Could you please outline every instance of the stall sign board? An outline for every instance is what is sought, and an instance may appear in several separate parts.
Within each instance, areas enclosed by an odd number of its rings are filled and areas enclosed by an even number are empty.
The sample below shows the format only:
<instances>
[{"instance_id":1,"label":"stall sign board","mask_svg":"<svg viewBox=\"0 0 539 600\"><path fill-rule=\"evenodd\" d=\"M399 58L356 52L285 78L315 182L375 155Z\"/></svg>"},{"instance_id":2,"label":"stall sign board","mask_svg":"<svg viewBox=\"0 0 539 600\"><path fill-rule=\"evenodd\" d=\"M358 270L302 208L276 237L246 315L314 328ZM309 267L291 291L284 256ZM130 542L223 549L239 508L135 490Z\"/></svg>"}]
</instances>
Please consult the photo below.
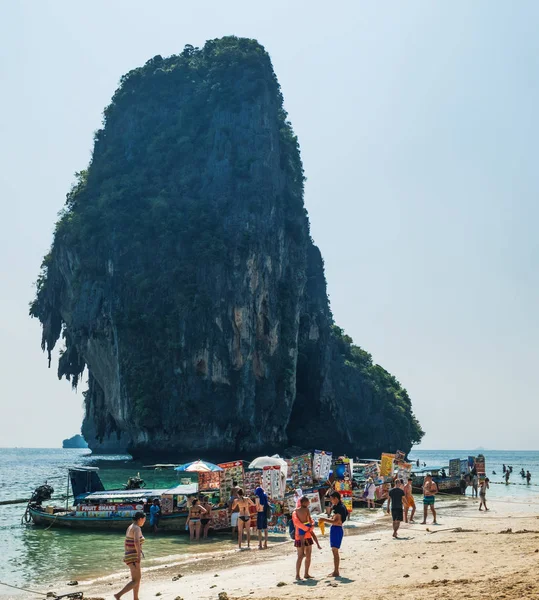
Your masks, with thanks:
<instances>
[{"instance_id":1,"label":"stall sign board","mask_svg":"<svg viewBox=\"0 0 539 600\"><path fill-rule=\"evenodd\" d=\"M198 483L200 491L206 491L220 489L220 473L222 473L218 471L212 472L204 472L198 473Z\"/></svg>"},{"instance_id":2,"label":"stall sign board","mask_svg":"<svg viewBox=\"0 0 539 600\"><path fill-rule=\"evenodd\" d=\"M313 479L316 481L326 481L329 477L329 473L331 469L332 457L332 452L328 452L321 450L315 450L313 458Z\"/></svg>"},{"instance_id":3,"label":"stall sign board","mask_svg":"<svg viewBox=\"0 0 539 600\"><path fill-rule=\"evenodd\" d=\"M383 453L381 457L380 473L380 477L384 478L393 476L394 462L395 454Z\"/></svg>"},{"instance_id":4,"label":"stall sign board","mask_svg":"<svg viewBox=\"0 0 539 600\"><path fill-rule=\"evenodd\" d=\"M293 488L311 488L313 485L312 455L310 453L291 458L291 467L289 472L291 475Z\"/></svg>"},{"instance_id":5,"label":"stall sign board","mask_svg":"<svg viewBox=\"0 0 539 600\"><path fill-rule=\"evenodd\" d=\"M458 477L460 474L461 465L461 461L458 457L457 459L453 459L449 460L449 477Z\"/></svg>"},{"instance_id":6,"label":"stall sign board","mask_svg":"<svg viewBox=\"0 0 539 600\"><path fill-rule=\"evenodd\" d=\"M242 461L231 461L233 462L222 463L217 465L223 469L220 473L220 498L221 502L227 502L230 498L233 485L233 480L237 482L239 487L243 487L244 474Z\"/></svg>"},{"instance_id":7,"label":"stall sign board","mask_svg":"<svg viewBox=\"0 0 539 600\"><path fill-rule=\"evenodd\" d=\"M244 491L245 495L250 495L254 494L255 489L262 486L262 478L263 472L260 468L255 470L248 470L244 472Z\"/></svg>"}]
</instances>

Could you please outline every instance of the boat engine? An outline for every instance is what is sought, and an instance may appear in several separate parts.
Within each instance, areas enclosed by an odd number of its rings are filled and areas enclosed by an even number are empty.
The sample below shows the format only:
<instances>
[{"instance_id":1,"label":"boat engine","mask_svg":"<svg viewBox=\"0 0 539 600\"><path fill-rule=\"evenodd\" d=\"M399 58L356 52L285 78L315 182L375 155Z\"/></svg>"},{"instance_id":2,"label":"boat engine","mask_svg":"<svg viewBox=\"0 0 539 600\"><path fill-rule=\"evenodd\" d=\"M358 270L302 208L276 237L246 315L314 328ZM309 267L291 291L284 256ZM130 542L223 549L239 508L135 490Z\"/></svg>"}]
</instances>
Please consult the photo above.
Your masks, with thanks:
<instances>
[{"instance_id":1,"label":"boat engine","mask_svg":"<svg viewBox=\"0 0 539 600\"><path fill-rule=\"evenodd\" d=\"M141 489L145 487L145 481L141 478L139 472L136 477L129 477L127 482L128 483L124 484L124 489L129 490L134 490Z\"/></svg>"},{"instance_id":2,"label":"boat engine","mask_svg":"<svg viewBox=\"0 0 539 600\"><path fill-rule=\"evenodd\" d=\"M29 503L34 505L41 506L42 502L51 499L53 492L54 494L54 489L49 484L45 484L36 488L32 494Z\"/></svg>"},{"instance_id":3,"label":"boat engine","mask_svg":"<svg viewBox=\"0 0 539 600\"><path fill-rule=\"evenodd\" d=\"M34 490L26 508L25 512L22 517L21 524L24 523L29 524L31 520L30 508L41 508L42 503L47 500L51 499L52 495L54 491L53 487L45 483Z\"/></svg>"}]
</instances>

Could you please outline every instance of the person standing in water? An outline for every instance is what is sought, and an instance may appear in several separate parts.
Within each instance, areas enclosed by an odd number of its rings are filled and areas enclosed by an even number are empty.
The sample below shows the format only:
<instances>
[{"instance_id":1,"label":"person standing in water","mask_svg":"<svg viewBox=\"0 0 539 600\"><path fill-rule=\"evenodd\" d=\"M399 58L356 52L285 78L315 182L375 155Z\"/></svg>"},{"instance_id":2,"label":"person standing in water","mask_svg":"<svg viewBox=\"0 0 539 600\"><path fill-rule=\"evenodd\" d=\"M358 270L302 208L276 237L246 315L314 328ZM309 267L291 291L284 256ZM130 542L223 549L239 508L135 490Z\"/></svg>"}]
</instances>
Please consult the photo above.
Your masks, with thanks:
<instances>
[{"instance_id":1,"label":"person standing in water","mask_svg":"<svg viewBox=\"0 0 539 600\"><path fill-rule=\"evenodd\" d=\"M489 511L488 510L486 503L486 490L489 489L489 478L486 478L482 481L481 482L479 491L480 503L479 510L481 511L483 506L485 507L485 511Z\"/></svg>"},{"instance_id":2,"label":"person standing in water","mask_svg":"<svg viewBox=\"0 0 539 600\"><path fill-rule=\"evenodd\" d=\"M423 486L423 492L424 518L421 524L425 525L427 517L429 506L433 515L433 524L436 525L437 524L436 515L436 511L434 507L435 503L435 496L438 491L438 488L436 484L432 479L432 477L429 473L425 478Z\"/></svg>"},{"instance_id":3,"label":"person standing in water","mask_svg":"<svg viewBox=\"0 0 539 600\"><path fill-rule=\"evenodd\" d=\"M370 477L367 482L365 488L367 504L367 508L375 509L375 498L376 486L372 478Z\"/></svg>"},{"instance_id":4,"label":"person standing in water","mask_svg":"<svg viewBox=\"0 0 539 600\"><path fill-rule=\"evenodd\" d=\"M249 507L255 505L249 498L244 496L242 488L237 488L237 493L238 497L234 501L232 505L232 512L236 508L238 511L238 542L239 550L242 550L243 533L244 529L247 531L247 548L250 549L251 529L250 525L251 517Z\"/></svg>"},{"instance_id":5,"label":"person standing in water","mask_svg":"<svg viewBox=\"0 0 539 600\"><path fill-rule=\"evenodd\" d=\"M201 522L202 515L206 515L206 511L199 503L197 497L193 498L191 508L190 506L187 522L190 534L190 541L194 540L198 541L200 540Z\"/></svg>"},{"instance_id":6,"label":"person standing in water","mask_svg":"<svg viewBox=\"0 0 539 600\"><path fill-rule=\"evenodd\" d=\"M531 474L528 469L526 473L526 480L528 485L530 484L531 478Z\"/></svg>"},{"instance_id":7,"label":"person standing in water","mask_svg":"<svg viewBox=\"0 0 539 600\"><path fill-rule=\"evenodd\" d=\"M319 517L319 521L331 524L330 535L330 545L332 550L334 562L334 569L332 573L327 576L332 577L340 577L340 573L339 569L340 565L340 557L339 552L344 534L343 525L348 516L348 512L341 500L340 492L334 491L329 495L332 503L334 516L332 518L328 517Z\"/></svg>"},{"instance_id":8,"label":"person standing in water","mask_svg":"<svg viewBox=\"0 0 539 600\"><path fill-rule=\"evenodd\" d=\"M209 500L209 496L203 496L201 504L202 508L206 511L201 518L201 530L203 535L203 539L207 539L208 535L212 522L212 511L213 507Z\"/></svg>"},{"instance_id":9,"label":"person standing in water","mask_svg":"<svg viewBox=\"0 0 539 600\"><path fill-rule=\"evenodd\" d=\"M478 496L478 475L476 474L474 474L472 480L472 498L475 497L477 498Z\"/></svg>"},{"instance_id":10,"label":"person standing in water","mask_svg":"<svg viewBox=\"0 0 539 600\"><path fill-rule=\"evenodd\" d=\"M155 498L150 508L150 525L153 530L154 535L157 533L161 510L159 499Z\"/></svg>"},{"instance_id":11,"label":"person standing in water","mask_svg":"<svg viewBox=\"0 0 539 600\"><path fill-rule=\"evenodd\" d=\"M138 510L133 517L133 523L127 528L124 546L124 563L129 567L131 574L131 581L125 585L123 589L113 596L118 600L129 591L133 590L133 600L139 600L138 596L141 579L141 561L143 557L142 546L144 542L144 537L141 529L145 522L146 516L144 512Z\"/></svg>"},{"instance_id":12,"label":"person standing in water","mask_svg":"<svg viewBox=\"0 0 539 600\"><path fill-rule=\"evenodd\" d=\"M508 470L506 470L505 475L505 483L508 484L509 482L510 475L510 471Z\"/></svg>"}]
</instances>

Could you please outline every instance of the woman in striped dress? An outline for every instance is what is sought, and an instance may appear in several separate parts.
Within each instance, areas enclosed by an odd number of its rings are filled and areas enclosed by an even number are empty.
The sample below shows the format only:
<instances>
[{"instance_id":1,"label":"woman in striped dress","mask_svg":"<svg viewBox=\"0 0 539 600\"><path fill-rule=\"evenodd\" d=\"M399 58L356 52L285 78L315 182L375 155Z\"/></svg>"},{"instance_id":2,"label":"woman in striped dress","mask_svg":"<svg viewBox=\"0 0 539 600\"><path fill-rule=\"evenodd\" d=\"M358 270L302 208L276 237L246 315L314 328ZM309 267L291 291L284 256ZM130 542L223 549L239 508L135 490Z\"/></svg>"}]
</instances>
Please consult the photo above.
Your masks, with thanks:
<instances>
[{"instance_id":1,"label":"woman in striped dress","mask_svg":"<svg viewBox=\"0 0 539 600\"><path fill-rule=\"evenodd\" d=\"M131 573L131 580L121 591L114 595L117 600L129 591L133 589L133 596L134 600L140 600L138 596L141 578L141 560L143 556L142 549L142 545L144 541L144 537L141 529L146 519L146 514L140 511L135 513L132 524L128 528L126 532L124 561L130 569Z\"/></svg>"}]
</instances>

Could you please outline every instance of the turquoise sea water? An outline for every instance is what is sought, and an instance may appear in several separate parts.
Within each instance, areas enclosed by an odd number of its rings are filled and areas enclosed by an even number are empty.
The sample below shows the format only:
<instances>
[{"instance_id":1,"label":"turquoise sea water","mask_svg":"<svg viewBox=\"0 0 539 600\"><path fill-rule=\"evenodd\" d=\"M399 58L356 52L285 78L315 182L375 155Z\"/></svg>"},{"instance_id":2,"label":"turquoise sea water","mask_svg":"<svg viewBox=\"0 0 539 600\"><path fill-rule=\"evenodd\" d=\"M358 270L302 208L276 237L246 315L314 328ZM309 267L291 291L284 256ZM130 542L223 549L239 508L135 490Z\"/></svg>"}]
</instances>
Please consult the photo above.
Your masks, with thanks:
<instances>
[{"instance_id":1,"label":"turquoise sea water","mask_svg":"<svg viewBox=\"0 0 539 600\"><path fill-rule=\"evenodd\" d=\"M85 580L125 571L123 563L123 534L75 532L21 525L21 517L26 506L22 505L0 506L0 546L2 553L0 564L0 582L29 587L46 592L52 582L66 582L72 579ZM93 457L88 450L48 449L0 449L0 500L29 497L33 489L47 480L55 489L55 497L60 499L66 495L67 467L74 465L97 465L106 488L119 487L139 471L149 487L168 487L177 482L177 474L167 471L141 470L142 464L131 461L128 456L107 456ZM539 496L539 469L539 452L482 451L486 458L487 472L493 483L490 496L504 501L525 502ZM164 535L156 537L150 536L145 546L146 566L169 563L173 560L187 559L193 553L232 550L235 546L231 540L222 536L203 544L190 545L185 535ZM447 465L450 458L464 458L478 451L412 451L409 459L425 462L429 465ZM512 485L502 485L502 463L513 465ZM518 472L522 467L532 472L532 486L523 485ZM365 521L373 518L373 513L356 509L353 520ZM15 591L0 586L0 597L13 595Z\"/></svg>"}]
</instances>

